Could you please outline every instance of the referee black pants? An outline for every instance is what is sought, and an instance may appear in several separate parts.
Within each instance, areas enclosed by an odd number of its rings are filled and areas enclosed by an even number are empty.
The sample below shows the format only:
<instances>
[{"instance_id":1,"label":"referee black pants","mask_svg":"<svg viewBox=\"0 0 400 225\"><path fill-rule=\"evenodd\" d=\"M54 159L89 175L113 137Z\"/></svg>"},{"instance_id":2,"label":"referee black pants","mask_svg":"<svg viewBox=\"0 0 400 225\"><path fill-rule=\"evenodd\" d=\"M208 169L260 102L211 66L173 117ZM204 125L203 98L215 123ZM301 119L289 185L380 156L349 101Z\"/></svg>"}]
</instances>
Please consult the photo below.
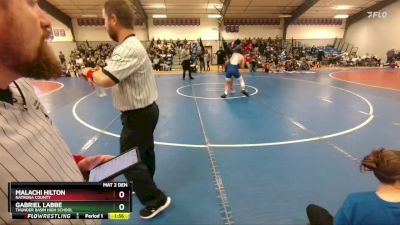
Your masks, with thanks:
<instances>
[{"instance_id":1,"label":"referee black pants","mask_svg":"<svg viewBox=\"0 0 400 225\"><path fill-rule=\"evenodd\" d=\"M190 79L192 79L193 78L191 74L191 71L190 60L183 60L182 64L183 72L183 79L185 79L186 70L187 71L188 71Z\"/></svg>"},{"instance_id":2,"label":"referee black pants","mask_svg":"<svg viewBox=\"0 0 400 225\"><path fill-rule=\"evenodd\" d=\"M122 112L121 119L123 127L120 139L120 148L121 154L131 149L136 146L138 147L139 157L141 161L124 174L128 181L133 181L133 188L141 203L146 206L158 206L165 201L166 197L162 191L158 189L153 179L155 171L155 163L154 140L153 134L158 121L159 111L157 104L155 102L147 107L136 110Z\"/></svg>"}]
</instances>

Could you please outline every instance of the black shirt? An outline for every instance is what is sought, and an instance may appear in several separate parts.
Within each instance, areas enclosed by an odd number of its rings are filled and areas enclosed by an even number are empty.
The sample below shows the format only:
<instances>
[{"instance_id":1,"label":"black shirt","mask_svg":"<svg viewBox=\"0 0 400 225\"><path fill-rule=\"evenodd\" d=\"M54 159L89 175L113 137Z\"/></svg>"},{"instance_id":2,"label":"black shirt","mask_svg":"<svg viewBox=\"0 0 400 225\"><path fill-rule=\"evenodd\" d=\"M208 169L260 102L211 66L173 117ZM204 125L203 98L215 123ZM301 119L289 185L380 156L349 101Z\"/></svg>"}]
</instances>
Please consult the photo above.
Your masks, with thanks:
<instances>
[{"instance_id":1,"label":"black shirt","mask_svg":"<svg viewBox=\"0 0 400 225\"><path fill-rule=\"evenodd\" d=\"M225 54L224 50L218 50L216 54L217 54L217 60L220 61L224 61L225 55Z\"/></svg>"}]
</instances>

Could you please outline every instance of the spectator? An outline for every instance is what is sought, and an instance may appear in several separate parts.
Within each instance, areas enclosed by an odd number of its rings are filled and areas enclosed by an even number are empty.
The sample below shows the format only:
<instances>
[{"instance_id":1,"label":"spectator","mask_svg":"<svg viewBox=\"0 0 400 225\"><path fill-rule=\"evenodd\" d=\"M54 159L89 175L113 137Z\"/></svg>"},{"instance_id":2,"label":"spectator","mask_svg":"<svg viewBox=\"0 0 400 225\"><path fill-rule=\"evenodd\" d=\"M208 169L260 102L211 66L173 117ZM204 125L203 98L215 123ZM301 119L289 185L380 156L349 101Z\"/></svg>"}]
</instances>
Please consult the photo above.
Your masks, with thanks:
<instances>
[{"instance_id":1,"label":"spectator","mask_svg":"<svg viewBox=\"0 0 400 225\"><path fill-rule=\"evenodd\" d=\"M216 53L217 59L218 72L224 72L225 56L225 52L222 48L222 47L221 45L219 49Z\"/></svg>"},{"instance_id":2,"label":"spectator","mask_svg":"<svg viewBox=\"0 0 400 225\"><path fill-rule=\"evenodd\" d=\"M153 62L153 66L154 70L159 71L160 69L160 59L158 55L157 54L154 58Z\"/></svg>"},{"instance_id":3,"label":"spectator","mask_svg":"<svg viewBox=\"0 0 400 225\"><path fill-rule=\"evenodd\" d=\"M321 67L322 62L325 56L325 52L321 49L320 49L317 54L317 66L318 68Z\"/></svg>"},{"instance_id":4,"label":"spectator","mask_svg":"<svg viewBox=\"0 0 400 225\"><path fill-rule=\"evenodd\" d=\"M310 220L310 225L332 224L332 219L334 225L396 225L400 224L400 151L383 149L385 148L380 148L373 151L362 160L360 168L365 171L373 171L374 175L380 182L378 189L374 192L368 192L354 193L349 195L344 202L334 218L324 209L315 205L311 205L307 207L307 213Z\"/></svg>"},{"instance_id":5,"label":"spectator","mask_svg":"<svg viewBox=\"0 0 400 225\"><path fill-rule=\"evenodd\" d=\"M77 72L76 71L74 63L71 61L67 64L67 73L70 77L74 76L74 77L78 76Z\"/></svg>"},{"instance_id":6,"label":"spectator","mask_svg":"<svg viewBox=\"0 0 400 225\"><path fill-rule=\"evenodd\" d=\"M96 64L97 66L102 67L102 68L106 66L105 60L103 58L99 58L99 59Z\"/></svg>"},{"instance_id":7,"label":"spectator","mask_svg":"<svg viewBox=\"0 0 400 225\"><path fill-rule=\"evenodd\" d=\"M84 67L85 65L83 60L81 56L79 54L76 59L76 65L78 69L80 69Z\"/></svg>"},{"instance_id":8,"label":"spectator","mask_svg":"<svg viewBox=\"0 0 400 225\"><path fill-rule=\"evenodd\" d=\"M59 58L62 65L64 65L66 61L64 54L63 54L61 50L59 53Z\"/></svg>"},{"instance_id":9,"label":"spectator","mask_svg":"<svg viewBox=\"0 0 400 225\"><path fill-rule=\"evenodd\" d=\"M207 49L204 56L204 60L206 61L207 66L206 70L209 71L210 71L210 62L211 58L210 60L210 55Z\"/></svg>"},{"instance_id":10,"label":"spectator","mask_svg":"<svg viewBox=\"0 0 400 225\"><path fill-rule=\"evenodd\" d=\"M188 43L183 50L182 48L181 55L182 64L183 72L183 80L185 80L185 75L187 70L188 71L190 80L191 79L194 79L191 74L191 70L190 57L191 57L190 50L190 46Z\"/></svg>"},{"instance_id":11,"label":"spectator","mask_svg":"<svg viewBox=\"0 0 400 225\"><path fill-rule=\"evenodd\" d=\"M253 68L252 61L253 60L251 55L249 54L248 53L245 57L245 62L247 67L250 73L251 71L252 73Z\"/></svg>"},{"instance_id":12,"label":"spectator","mask_svg":"<svg viewBox=\"0 0 400 225\"><path fill-rule=\"evenodd\" d=\"M204 54L201 50L198 57L199 57L200 68L200 72L205 71L205 52Z\"/></svg>"}]
</instances>

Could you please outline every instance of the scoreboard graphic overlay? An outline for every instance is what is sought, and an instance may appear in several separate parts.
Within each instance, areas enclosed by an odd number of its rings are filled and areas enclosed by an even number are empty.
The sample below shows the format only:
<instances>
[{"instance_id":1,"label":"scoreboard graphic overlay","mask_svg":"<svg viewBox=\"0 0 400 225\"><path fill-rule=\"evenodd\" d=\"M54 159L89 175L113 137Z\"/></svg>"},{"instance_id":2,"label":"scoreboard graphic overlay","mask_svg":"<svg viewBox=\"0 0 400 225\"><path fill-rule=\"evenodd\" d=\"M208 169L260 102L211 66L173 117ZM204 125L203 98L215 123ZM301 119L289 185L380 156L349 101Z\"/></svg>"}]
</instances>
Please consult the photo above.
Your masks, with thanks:
<instances>
[{"instance_id":1,"label":"scoreboard graphic overlay","mask_svg":"<svg viewBox=\"0 0 400 225\"><path fill-rule=\"evenodd\" d=\"M9 182L9 205L8 209L11 214L13 219L102 219L123 220L128 219L132 210L132 203L131 199L132 189L132 183L122 182L106 182L102 183L86 182L55 182L48 183L46 182Z\"/></svg>"}]
</instances>

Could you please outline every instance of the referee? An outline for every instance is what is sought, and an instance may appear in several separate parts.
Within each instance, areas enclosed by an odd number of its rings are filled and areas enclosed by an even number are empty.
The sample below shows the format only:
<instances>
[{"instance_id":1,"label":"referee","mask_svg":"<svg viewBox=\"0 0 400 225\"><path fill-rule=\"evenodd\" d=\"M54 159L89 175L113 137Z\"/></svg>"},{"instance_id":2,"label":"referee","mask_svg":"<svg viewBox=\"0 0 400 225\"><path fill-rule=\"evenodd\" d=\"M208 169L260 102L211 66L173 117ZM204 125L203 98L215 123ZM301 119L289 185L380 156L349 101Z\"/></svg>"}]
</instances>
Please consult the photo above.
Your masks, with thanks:
<instances>
[{"instance_id":1,"label":"referee","mask_svg":"<svg viewBox=\"0 0 400 225\"><path fill-rule=\"evenodd\" d=\"M145 49L139 40L135 37L133 27L133 13L128 4L123 0L107 0L104 5L103 14L107 31L112 39L119 43L112 54L111 59L106 62L107 66L103 69L97 68L95 69L87 68L83 70L83 74L92 82L96 85L104 87L112 87L112 95L114 107L122 112L121 119L123 127L120 139L120 150L121 154L137 146L139 150L139 154L141 162L124 174L129 181L133 181L133 187L140 201L145 207L139 212L142 219L151 219L170 205L171 199L158 189L153 179L155 171L155 163L154 140L153 133L157 124L159 115L159 109L155 102L158 96L156 84L151 62Z\"/></svg>"},{"instance_id":2,"label":"referee","mask_svg":"<svg viewBox=\"0 0 400 225\"><path fill-rule=\"evenodd\" d=\"M190 44L187 44L183 50L181 52L182 65L183 71L183 80L185 80L185 75L187 70L188 71L190 80L194 79L191 74L191 69L190 60L191 56L190 49Z\"/></svg>"}]
</instances>

